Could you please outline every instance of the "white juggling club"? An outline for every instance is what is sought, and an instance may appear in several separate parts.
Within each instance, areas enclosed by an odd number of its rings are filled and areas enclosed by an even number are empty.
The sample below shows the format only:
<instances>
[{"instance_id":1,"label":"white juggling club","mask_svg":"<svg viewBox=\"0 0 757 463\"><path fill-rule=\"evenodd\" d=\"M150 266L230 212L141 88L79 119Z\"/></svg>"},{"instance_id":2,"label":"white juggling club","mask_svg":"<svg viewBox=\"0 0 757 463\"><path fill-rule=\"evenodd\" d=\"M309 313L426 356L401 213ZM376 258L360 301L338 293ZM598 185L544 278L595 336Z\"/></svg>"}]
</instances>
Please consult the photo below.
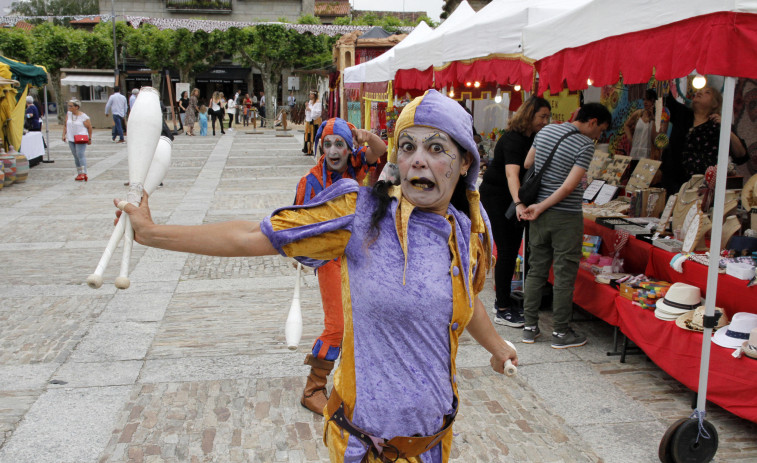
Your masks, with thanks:
<instances>
[{"instance_id":1,"label":"white juggling club","mask_svg":"<svg viewBox=\"0 0 757 463\"><path fill-rule=\"evenodd\" d=\"M129 116L128 125L130 134L127 147L130 187L127 196L127 202L139 207L144 188L144 181L159 141L162 128L162 113L160 102L159 92L151 87L143 87L138 94ZM124 224L125 230L123 251L120 275L115 280L116 288L125 289L129 287L128 270L133 242L133 230L127 216Z\"/></svg>"},{"instance_id":2,"label":"white juggling club","mask_svg":"<svg viewBox=\"0 0 757 463\"><path fill-rule=\"evenodd\" d=\"M166 137L160 137L160 139L147 174L145 180L144 189L148 194L152 194L164 179L171 161L172 141ZM96 289L101 287L103 282L102 276L111 258L124 234L126 220L119 220L113 232L94 273L87 278L87 283L91 288Z\"/></svg>"},{"instance_id":3,"label":"white juggling club","mask_svg":"<svg viewBox=\"0 0 757 463\"><path fill-rule=\"evenodd\" d=\"M285 325L285 334L287 346L289 350L297 350L301 337L303 328L300 299L300 284L302 269L302 264L298 262L296 281L293 298Z\"/></svg>"},{"instance_id":4,"label":"white juggling club","mask_svg":"<svg viewBox=\"0 0 757 463\"><path fill-rule=\"evenodd\" d=\"M517 372L517 367L513 365L511 360L507 359L504 366L505 375L508 376L513 376L518 373ZM504 341L512 348L515 350L515 346L509 341Z\"/></svg>"}]
</instances>

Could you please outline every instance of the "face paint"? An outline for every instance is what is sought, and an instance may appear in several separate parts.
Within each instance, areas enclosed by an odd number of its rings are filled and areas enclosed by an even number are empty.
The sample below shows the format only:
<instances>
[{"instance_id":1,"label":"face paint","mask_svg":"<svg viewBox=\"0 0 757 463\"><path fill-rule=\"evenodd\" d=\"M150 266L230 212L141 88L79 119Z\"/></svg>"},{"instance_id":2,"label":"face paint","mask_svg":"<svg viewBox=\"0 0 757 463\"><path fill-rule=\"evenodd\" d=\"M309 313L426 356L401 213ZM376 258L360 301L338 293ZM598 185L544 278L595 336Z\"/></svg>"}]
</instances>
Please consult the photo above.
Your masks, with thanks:
<instances>
[{"instance_id":1,"label":"face paint","mask_svg":"<svg viewBox=\"0 0 757 463\"><path fill-rule=\"evenodd\" d=\"M400 172L402 194L419 209L440 214L446 214L448 205L460 176L461 171L466 171L470 165L470 161L467 156L462 156L453 140L448 134L437 129L421 126L412 126L402 131L398 139L398 150L397 161Z\"/></svg>"},{"instance_id":2,"label":"face paint","mask_svg":"<svg viewBox=\"0 0 757 463\"><path fill-rule=\"evenodd\" d=\"M341 173L343 173L347 168L350 151L349 147L342 136L331 134L333 135L326 135L322 141L322 151L325 158L324 160L329 170Z\"/></svg>"}]
</instances>

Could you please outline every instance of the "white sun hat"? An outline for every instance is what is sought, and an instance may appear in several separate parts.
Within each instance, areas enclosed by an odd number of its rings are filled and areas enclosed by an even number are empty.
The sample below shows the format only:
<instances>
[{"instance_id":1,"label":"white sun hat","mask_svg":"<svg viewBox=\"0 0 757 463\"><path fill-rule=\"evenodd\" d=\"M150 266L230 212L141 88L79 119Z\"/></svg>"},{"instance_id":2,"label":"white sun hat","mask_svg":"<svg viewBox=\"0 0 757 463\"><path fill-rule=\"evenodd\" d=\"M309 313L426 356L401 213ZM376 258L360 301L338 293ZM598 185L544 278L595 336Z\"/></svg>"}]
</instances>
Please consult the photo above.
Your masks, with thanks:
<instances>
[{"instance_id":1,"label":"white sun hat","mask_svg":"<svg viewBox=\"0 0 757 463\"><path fill-rule=\"evenodd\" d=\"M757 314L742 312L734 314L730 324L718 330L712 338L713 342L723 347L735 349L740 347L744 342L750 338L750 332L757 327Z\"/></svg>"}]
</instances>

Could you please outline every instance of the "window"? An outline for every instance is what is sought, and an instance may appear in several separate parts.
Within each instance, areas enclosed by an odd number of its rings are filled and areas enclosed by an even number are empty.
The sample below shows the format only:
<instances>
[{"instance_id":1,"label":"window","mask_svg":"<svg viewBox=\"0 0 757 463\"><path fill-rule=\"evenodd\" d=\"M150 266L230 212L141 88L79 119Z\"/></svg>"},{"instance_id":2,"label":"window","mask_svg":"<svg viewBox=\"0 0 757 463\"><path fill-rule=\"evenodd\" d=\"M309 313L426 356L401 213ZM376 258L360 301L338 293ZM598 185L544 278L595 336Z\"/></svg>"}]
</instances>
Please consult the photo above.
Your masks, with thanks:
<instances>
[{"instance_id":1,"label":"window","mask_svg":"<svg viewBox=\"0 0 757 463\"><path fill-rule=\"evenodd\" d=\"M87 86L80 85L76 86L72 86L72 93L78 93L78 99L83 102L86 101L92 101L103 102L107 101L109 94L108 87L100 86L99 85L93 86ZM78 92L73 89L78 88Z\"/></svg>"}]
</instances>

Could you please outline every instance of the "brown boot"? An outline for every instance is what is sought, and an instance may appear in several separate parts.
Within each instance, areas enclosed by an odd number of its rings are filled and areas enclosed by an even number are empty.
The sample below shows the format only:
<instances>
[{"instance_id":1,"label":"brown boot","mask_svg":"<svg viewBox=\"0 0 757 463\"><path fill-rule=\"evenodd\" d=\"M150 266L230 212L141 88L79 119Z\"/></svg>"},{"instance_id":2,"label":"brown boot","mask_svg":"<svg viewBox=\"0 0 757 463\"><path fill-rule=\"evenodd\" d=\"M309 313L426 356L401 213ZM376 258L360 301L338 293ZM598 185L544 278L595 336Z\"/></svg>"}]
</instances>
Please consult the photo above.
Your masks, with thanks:
<instances>
[{"instance_id":1,"label":"brown boot","mask_svg":"<svg viewBox=\"0 0 757 463\"><path fill-rule=\"evenodd\" d=\"M306 383L301 402L304 407L319 415L323 415L323 411L327 403L328 397L326 392L327 378L334 366L335 362L319 359L311 354L307 354L304 364L311 366L311 370Z\"/></svg>"}]
</instances>

